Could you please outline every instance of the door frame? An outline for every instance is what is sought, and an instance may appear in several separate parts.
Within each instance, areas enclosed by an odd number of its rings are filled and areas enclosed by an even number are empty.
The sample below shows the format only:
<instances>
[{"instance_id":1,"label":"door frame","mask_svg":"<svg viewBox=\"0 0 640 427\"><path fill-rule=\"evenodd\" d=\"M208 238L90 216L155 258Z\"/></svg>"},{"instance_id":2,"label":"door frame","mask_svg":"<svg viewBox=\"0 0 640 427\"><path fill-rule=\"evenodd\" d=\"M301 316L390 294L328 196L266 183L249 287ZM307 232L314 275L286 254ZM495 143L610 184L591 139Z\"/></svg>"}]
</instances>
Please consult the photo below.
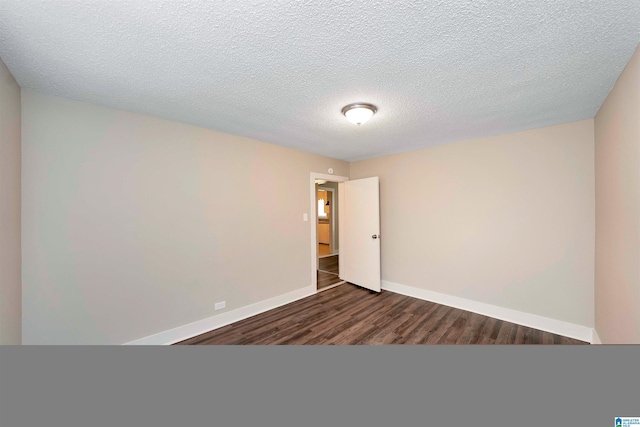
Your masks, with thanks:
<instances>
[{"instance_id":1,"label":"door frame","mask_svg":"<svg viewBox=\"0 0 640 427\"><path fill-rule=\"evenodd\" d=\"M344 182L349 180L349 177L312 172L310 174L310 213L309 217L311 238L311 285L310 289L313 289L316 294L317 292L317 270L318 266L317 255L318 246L317 237L317 206L315 181L316 179L334 182Z\"/></svg>"}]
</instances>

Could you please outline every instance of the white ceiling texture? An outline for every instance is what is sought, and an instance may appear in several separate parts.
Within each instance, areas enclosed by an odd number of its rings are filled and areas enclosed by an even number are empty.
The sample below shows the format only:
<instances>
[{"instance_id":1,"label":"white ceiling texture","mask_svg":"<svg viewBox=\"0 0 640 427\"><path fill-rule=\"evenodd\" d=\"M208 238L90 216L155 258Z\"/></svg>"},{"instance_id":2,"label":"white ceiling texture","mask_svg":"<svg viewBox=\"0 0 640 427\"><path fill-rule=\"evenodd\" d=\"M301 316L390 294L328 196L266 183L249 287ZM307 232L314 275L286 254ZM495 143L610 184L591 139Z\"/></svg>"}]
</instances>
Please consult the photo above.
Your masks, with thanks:
<instances>
[{"instance_id":1,"label":"white ceiling texture","mask_svg":"<svg viewBox=\"0 0 640 427\"><path fill-rule=\"evenodd\" d=\"M457 141L562 123L593 117L640 41L640 0L543 0L393 1L371 0L335 1L310 0L124 1L91 0L73 1L1 0L0 5L0 56L23 88L165 118L346 160L362 159ZM351 102L370 102L379 108L371 121L359 127L347 122L339 110Z\"/></svg>"}]
</instances>

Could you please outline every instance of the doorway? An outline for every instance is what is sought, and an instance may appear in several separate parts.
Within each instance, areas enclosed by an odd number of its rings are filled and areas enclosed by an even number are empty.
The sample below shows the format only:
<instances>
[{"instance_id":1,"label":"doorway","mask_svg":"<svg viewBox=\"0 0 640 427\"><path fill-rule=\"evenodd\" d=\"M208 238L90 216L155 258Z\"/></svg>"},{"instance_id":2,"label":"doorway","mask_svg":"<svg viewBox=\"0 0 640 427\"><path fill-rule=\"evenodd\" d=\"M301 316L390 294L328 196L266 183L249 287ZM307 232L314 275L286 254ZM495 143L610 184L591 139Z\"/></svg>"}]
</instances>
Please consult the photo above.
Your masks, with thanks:
<instances>
[{"instance_id":1,"label":"doorway","mask_svg":"<svg viewBox=\"0 0 640 427\"><path fill-rule=\"evenodd\" d=\"M338 254L338 241L337 234L339 230L337 226L338 220L337 201L337 194L338 190L337 183L317 179L316 184L317 218L317 227L318 257L324 257L333 256Z\"/></svg>"},{"instance_id":2,"label":"doorway","mask_svg":"<svg viewBox=\"0 0 640 427\"><path fill-rule=\"evenodd\" d=\"M312 173L311 178L312 200L312 211L310 217L312 224L312 241L313 275L312 280L314 288L318 292L330 289L345 282L339 278L339 250L339 238L340 220L338 212L339 204L339 195L338 182L348 181L346 177Z\"/></svg>"},{"instance_id":3,"label":"doorway","mask_svg":"<svg viewBox=\"0 0 640 427\"><path fill-rule=\"evenodd\" d=\"M311 241L311 289L316 292L332 288L343 283L351 283L377 293L381 292L382 286L380 264L380 195L379 176L350 180L346 177L342 177L311 172L310 177L310 208L311 215L303 214L303 221L310 221ZM339 204L337 211L340 218L335 222L342 225L339 235L337 264L340 281L335 284L324 286L322 281L318 287L318 278L320 273L327 270L320 270L320 263L318 237L318 213L325 209L320 207L316 188L321 184L315 181L339 182L337 199Z\"/></svg>"},{"instance_id":4,"label":"doorway","mask_svg":"<svg viewBox=\"0 0 640 427\"><path fill-rule=\"evenodd\" d=\"M338 203L338 183L319 179L315 181L316 189L316 201L317 205L316 216L317 242L317 290L320 291L328 289L342 282L339 277L339 226Z\"/></svg>"}]
</instances>

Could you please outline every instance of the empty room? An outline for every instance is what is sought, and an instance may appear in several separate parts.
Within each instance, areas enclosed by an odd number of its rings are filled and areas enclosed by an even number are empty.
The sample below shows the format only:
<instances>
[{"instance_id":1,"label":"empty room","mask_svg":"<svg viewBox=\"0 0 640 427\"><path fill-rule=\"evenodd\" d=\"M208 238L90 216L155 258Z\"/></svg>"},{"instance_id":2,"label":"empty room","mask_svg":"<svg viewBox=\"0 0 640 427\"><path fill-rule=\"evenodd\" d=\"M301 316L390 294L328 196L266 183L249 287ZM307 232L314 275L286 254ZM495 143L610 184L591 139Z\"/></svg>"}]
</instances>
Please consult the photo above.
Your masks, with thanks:
<instances>
[{"instance_id":1,"label":"empty room","mask_svg":"<svg viewBox=\"0 0 640 427\"><path fill-rule=\"evenodd\" d=\"M637 0L606 2L549 1L371 2L137 2L4 0L0 7L0 344L150 345L195 344L384 344L640 344L640 5Z\"/></svg>"}]
</instances>

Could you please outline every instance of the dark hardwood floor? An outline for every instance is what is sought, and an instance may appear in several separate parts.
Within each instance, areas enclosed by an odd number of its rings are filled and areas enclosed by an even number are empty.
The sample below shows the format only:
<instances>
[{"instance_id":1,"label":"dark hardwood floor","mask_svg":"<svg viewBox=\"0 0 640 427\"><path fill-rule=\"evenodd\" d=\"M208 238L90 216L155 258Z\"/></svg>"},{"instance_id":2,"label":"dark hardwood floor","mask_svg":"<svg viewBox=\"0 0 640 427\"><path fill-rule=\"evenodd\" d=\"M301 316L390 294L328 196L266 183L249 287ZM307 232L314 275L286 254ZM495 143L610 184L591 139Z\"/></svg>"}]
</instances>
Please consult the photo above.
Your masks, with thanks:
<instances>
[{"instance_id":1,"label":"dark hardwood floor","mask_svg":"<svg viewBox=\"0 0 640 427\"><path fill-rule=\"evenodd\" d=\"M386 291L377 294L350 284L343 284L334 288L201 335L182 341L178 345L285 344L293 345L306 344L336 344L341 345L368 344L579 344L588 343L499 320L462 310Z\"/></svg>"},{"instance_id":2,"label":"dark hardwood floor","mask_svg":"<svg viewBox=\"0 0 640 427\"><path fill-rule=\"evenodd\" d=\"M333 285L342 281L339 277L338 255L334 255L326 257L319 258L318 262L317 281L317 289L320 290L326 287Z\"/></svg>"},{"instance_id":3,"label":"dark hardwood floor","mask_svg":"<svg viewBox=\"0 0 640 427\"><path fill-rule=\"evenodd\" d=\"M319 270L336 274L339 274L339 255L330 256L319 258L318 267Z\"/></svg>"},{"instance_id":4,"label":"dark hardwood floor","mask_svg":"<svg viewBox=\"0 0 640 427\"><path fill-rule=\"evenodd\" d=\"M320 290L326 287L333 285L342 281L337 274L329 273L321 271L317 271L317 289Z\"/></svg>"}]
</instances>

